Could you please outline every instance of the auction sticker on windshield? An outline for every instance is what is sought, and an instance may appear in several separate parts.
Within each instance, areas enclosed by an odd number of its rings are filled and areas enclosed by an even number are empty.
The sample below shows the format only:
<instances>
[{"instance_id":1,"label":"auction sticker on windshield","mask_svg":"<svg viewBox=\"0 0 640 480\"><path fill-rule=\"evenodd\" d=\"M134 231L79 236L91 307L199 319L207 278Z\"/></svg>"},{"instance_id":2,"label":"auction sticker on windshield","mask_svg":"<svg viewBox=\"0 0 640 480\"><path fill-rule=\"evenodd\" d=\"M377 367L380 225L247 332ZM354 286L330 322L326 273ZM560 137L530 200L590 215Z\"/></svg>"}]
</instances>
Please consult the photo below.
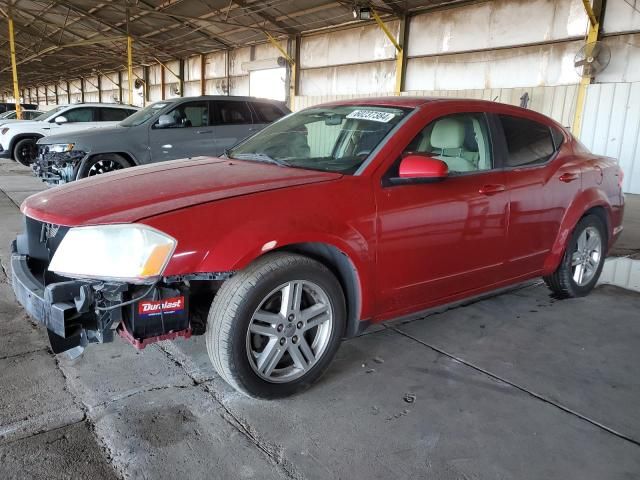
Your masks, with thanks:
<instances>
[{"instance_id":1,"label":"auction sticker on windshield","mask_svg":"<svg viewBox=\"0 0 640 480\"><path fill-rule=\"evenodd\" d=\"M351 119L367 120L384 123L387 123L395 117L395 114L387 112L378 111L372 110L355 110L346 116L346 118Z\"/></svg>"}]
</instances>

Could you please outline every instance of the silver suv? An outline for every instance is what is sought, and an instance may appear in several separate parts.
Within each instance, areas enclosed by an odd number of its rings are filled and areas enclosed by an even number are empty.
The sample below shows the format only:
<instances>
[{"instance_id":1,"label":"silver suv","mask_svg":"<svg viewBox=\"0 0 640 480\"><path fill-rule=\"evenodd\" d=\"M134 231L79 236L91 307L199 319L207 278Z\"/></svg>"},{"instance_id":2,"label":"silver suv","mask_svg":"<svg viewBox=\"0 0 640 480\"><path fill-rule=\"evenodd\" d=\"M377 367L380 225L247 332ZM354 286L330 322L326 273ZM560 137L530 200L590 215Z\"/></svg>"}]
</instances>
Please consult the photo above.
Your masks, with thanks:
<instances>
[{"instance_id":1,"label":"silver suv","mask_svg":"<svg viewBox=\"0 0 640 480\"><path fill-rule=\"evenodd\" d=\"M33 166L35 174L51 186L123 168L155 162L198 156L217 156L243 139L290 112L283 103L251 97L202 96L198 97L186 97L156 102L137 112L115 126L88 131L48 136L38 140L38 157Z\"/></svg>"}]
</instances>

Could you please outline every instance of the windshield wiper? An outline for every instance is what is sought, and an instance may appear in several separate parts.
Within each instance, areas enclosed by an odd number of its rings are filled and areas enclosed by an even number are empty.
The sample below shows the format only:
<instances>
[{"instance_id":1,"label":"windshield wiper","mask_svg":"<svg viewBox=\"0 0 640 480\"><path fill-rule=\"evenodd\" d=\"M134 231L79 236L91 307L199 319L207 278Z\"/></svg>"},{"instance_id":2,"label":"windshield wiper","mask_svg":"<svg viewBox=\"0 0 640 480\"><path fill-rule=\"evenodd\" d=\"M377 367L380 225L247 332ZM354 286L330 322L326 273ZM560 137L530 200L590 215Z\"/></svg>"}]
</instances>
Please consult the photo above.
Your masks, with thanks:
<instances>
[{"instance_id":1,"label":"windshield wiper","mask_svg":"<svg viewBox=\"0 0 640 480\"><path fill-rule=\"evenodd\" d=\"M261 153L248 153L244 154L237 154L233 157L226 156L229 158L244 160L254 160L273 164L284 167L288 167L291 165L285 161L273 158L268 155ZM227 154L227 152L224 153Z\"/></svg>"}]
</instances>

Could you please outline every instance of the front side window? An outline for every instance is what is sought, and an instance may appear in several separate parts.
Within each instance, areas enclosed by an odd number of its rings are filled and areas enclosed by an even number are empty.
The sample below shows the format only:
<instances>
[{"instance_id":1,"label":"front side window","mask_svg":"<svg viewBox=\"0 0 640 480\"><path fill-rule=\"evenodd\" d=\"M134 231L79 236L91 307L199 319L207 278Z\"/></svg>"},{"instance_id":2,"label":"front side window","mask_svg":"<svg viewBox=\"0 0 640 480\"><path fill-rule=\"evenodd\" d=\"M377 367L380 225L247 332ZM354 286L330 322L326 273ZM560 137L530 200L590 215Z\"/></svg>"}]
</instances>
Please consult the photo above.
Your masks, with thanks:
<instances>
[{"instance_id":1,"label":"front side window","mask_svg":"<svg viewBox=\"0 0 640 480\"><path fill-rule=\"evenodd\" d=\"M519 117L504 115L499 115L499 119L503 129L508 152L508 156L506 160L506 167L512 167L529 166L542 164L548 161L555 151L553 139L549 127L540 123L534 121Z\"/></svg>"},{"instance_id":2,"label":"front side window","mask_svg":"<svg viewBox=\"0 0 640 480\"><path fill-rule=\"evenodd\" d=\"M137 111L125 119L126 120L121 121L119 125L125 127L132 127L140 125L150 119L154 116L160 111L171 104L167 102L157 102L152 104L151 104L142 109Z\"/></svg>"},{"instance_id":3,"label":"front side window","mask_svg":"<svg viewBox=\"0 0 640 480\"><path fill-rule=\"evenodd\" d=\"M276 163L299 168L354 174L357 170L392 129L408 115L410 109L365 105L344 105L308 108L277 121L228 152L228 156L233 158Z\"/></svg>"},{"instance_id":4,"label":"front side window","mask_svg":"<svg viewBox=\"0 0 640 480\"><path fill-rule=\"evenodd\" d=\"M156 126L163 128L181 128L200 127L209 125L209 113L208 102L202 101L200 102L189 102L181 104L166 114L161 116L158 121Z\"/></svg>"},{"instance_id":5,"label":"front side window","mask_svg":"<svg viewBox=\"0 0 640 480\"><path fill-rule=\"evenodd\" d=\"M216 101L215 104L218 114L218 123L222 125L237 124L249 124L253 123L252 115L247 103L242 101Z\"/></svg>"},{"instance_id":6,"label":"front side window","mask_svg":"<svg viewBox=\"0 0 640 480\"><path fill-rule=\"evenodd\" d=\"M485 115L481 113L465 113L451 115L439 118L428 125L415 137L405 149L404 154L415 153L424 154L443 161L447 163L450 173L463 173L490 170L493 166L489 133Z\"/></svg>"},{"instance_id":7,"label":"front side window","mask_svg":"<svg viewBox=\"0 0 640 480\"><path fill-rule=\"evenodd\" d=\"M67 111L62 114L67 120L67 122L73 123L74 122L89 122L94 121L95 108L85 107L81 108L72 109Z\"/></svg>"}]
</instances>

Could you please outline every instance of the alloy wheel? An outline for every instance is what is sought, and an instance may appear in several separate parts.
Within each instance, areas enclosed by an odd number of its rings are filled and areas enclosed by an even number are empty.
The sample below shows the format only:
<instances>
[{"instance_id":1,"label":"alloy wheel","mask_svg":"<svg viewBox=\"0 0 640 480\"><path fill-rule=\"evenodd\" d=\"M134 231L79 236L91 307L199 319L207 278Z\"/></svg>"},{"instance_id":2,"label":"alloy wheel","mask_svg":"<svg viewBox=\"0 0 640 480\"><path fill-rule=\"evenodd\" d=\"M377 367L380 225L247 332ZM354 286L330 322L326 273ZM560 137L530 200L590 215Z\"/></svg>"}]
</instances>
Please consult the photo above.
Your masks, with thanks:
<instances>
[{"instance_id":1,"label":"alloy wheel","mask_svg":"<svg viewBox=\"0 0 640 480\"><path fill-rule=\"evenodd\" d=\"M89 170L87 176L92 176L101 174L117 170L124 168L120 163L112 160L104 159L106 160L99 160L92 165Z\"/></svg>"},{"instance_id":2,"label":"alloy wheel","mask_svg":"<svg viewBox=\"0 0 640 480\"><path fill-rule=\"evenodd\" d=\"M602 256L602 240L600 234L596 228L589 226L582 231L577 240L576 247L571 257L572 278L577 285L582 287L588 284L594 277L598 269Z\"/></svg>"},{"instance_id":3,"label":"alloy wheel","mask_svg":"<svg viewBox=\"0 0 640 480\"><path fill-rule=\"evenodd\" d=\"M321 358L330 342L333 326L334 314L328 294L318 284L305 280L296 280L281 285L269 293L262 301L252 316L246 336L246 348L251 367L261 378L270 382L281 383L289 382L301 377L311 369Z\"/></svg>"}]
</instances>

